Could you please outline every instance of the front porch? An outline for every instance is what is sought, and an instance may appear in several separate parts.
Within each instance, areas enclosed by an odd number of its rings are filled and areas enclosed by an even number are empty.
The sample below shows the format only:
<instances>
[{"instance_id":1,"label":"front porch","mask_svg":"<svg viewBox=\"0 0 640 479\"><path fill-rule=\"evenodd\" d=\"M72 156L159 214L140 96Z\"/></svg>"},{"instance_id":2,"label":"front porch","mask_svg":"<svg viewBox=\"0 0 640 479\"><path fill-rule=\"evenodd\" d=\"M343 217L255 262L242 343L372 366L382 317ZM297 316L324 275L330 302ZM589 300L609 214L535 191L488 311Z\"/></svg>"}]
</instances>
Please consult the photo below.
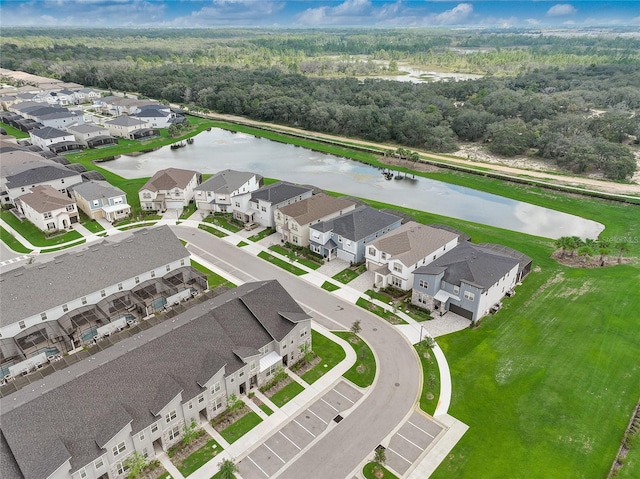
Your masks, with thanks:
<instances>
[{"instance_id":1,"label":"front porch","mask_svg":"<svg viewBox=\"0 0 640 479\"><path fill-rule=\"evenodd\" d=\"M125 203L107 206L102 207L103 215L104 218L111 223L121 220L129 216L131 211L131 206Z\"/></svg>"}]
</instances>

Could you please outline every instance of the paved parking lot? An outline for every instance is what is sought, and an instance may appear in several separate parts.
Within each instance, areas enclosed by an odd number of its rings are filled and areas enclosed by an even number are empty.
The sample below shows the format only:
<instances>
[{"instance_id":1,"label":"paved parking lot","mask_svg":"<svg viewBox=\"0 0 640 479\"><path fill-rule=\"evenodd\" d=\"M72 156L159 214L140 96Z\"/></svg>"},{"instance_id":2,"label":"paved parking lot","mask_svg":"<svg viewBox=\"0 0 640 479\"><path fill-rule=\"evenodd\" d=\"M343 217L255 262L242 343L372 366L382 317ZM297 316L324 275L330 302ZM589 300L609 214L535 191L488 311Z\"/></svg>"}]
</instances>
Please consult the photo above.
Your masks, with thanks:
<instances>
[{"instance_id":1,"label":"paved parking lot","mask_svg":"<svg viewBox=\"0 0 640 479\"><path fill-rule=\"evenodd\" d=\"M386 465L402 476L422 454L425 449L430 445L442 430L443 428L431 419L419 412L414 412L409 419L392 437L386 451Z\"/></svg>"},{"instance_id":2,"label":"paved parking lot","mask_svg":"<svg viewBox=\"0 0 640 479\"><path fill-rule=\"evenodd\" d=\"M345 381L340 381L337 385L279 430L238 464L241 476L245 479L264 479L272 476L291 460L315 439L326 431L332 421L341 413L352 407L363 394Z\"/></svg>"}]
</instances>

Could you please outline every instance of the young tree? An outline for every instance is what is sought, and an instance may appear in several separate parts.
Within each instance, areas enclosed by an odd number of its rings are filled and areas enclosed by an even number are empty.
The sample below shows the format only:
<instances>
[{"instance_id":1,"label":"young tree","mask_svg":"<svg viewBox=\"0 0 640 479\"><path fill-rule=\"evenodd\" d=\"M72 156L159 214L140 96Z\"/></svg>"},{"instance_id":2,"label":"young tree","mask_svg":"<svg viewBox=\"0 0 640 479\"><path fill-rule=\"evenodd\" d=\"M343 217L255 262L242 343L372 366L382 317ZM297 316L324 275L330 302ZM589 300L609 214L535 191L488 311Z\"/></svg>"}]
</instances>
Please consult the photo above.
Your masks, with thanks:
<instances>
[{"instance_id":1,"label":"young tree","mask_svg":"<svg viewBox=\"0 0 640 479\"><path fill-rule=\"evenodd\" d=\"M182 442L186 445L188 445L194 441L198 435L198 430L197 425L194 419L192 419L191 423L183 427L183 437Z\"/></svg>"},{"instance_id":2,"label":"young tree","mask_svg":"<svg viewBox=\"0 0 640 479\"><path fill-rule=\"evenodd\" d=\"M610 245L611 247L610 241L606 238L602 238L597 241L598 250L600 254L600 266L604 266L606 257L610 252Z\"/></svg>"},{"instance_id":3,"label":"young tree","mask_svg":"<svg viewBox=\"0 0 640 479\"><path fill-rule=\"evenodd\" d=\"M572 239L569 237L563 236L565 237L561 237L556 240L555 245L556 249L560 249L561 251L561 258L565 258L566 252L571 247L572 243Z\"/></svg>"},{"instance_id":4,"label":"young tree","mask_svg":"<svg viewBox=\"0 0 640 479\"><path fill-rule=\"evenodd\" d=\"M375 449L373 462L375 463L374 468L374 474L377 478L381 478L384 474L383 467L386 462L386 452L384 448L380 447Z\"/></svg>"},{"instance_id":5,"label":"young tree","mask_svg":"<svg viewBox=\"0 0 640 479\"><path fill-rule=\"evenodd\" d=\"M142 473L149 464L148 460L141 454L135 451L124 461L123 466L128 470L127 475L127 479L136 479L141 476Z\"/></svg>"},{"instance_id":6,"label":"young tree","mask_svg":"<svg viewBox=\"0 0 640 479\"><path fill-rule=\"evenodd\" d=\"M618 241L615 245L615 249L619 250L618 261L617 259L618 264L621 264L623 255L624 253L629 251L630 247L630 246L629 242L623 239L624 240Z\"/></svg>"},{"instance_id":7,"label":"young tree","mask_svg":"<svg viewBox=\"0 0 640 479\"><path fill-rule=\"evenodd\" d=\"M220 479L235 479L235 473L239 472L239 471L236 465L233 461L229 459L225 459L220 463L218 464L219 470L219 475Z\"/></svg>"},{"instance_id":8,"label":"young tree","mask_svg":"<svg viewBox=\"0 0 640 479\"><path fill-rule=\"evenodd\" d=\"M357 320L352 323L350 330L352 333L357 335L358 334L361 332L361 325L359 320Z\"/></svg>"}]
</instances>

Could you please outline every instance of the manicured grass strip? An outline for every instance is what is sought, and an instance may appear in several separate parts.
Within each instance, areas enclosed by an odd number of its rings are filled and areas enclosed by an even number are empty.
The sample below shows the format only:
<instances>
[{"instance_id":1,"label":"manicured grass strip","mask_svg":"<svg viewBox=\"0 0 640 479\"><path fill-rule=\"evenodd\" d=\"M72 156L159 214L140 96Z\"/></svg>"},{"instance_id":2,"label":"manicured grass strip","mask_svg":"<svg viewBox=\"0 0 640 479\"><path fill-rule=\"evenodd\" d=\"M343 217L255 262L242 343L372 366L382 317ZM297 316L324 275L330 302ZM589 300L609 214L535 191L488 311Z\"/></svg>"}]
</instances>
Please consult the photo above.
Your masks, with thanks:
<instances>
[{"instance_id":1,"label":"manicured grass strip","mask_svg":"<svg viewBox=\"0 0 640 479\"><path fill-rule=\"evenodd\" d=\"M276 406L281 407L303 391L305 389L297 382L294 381L289 384L273 395L270 399Z\"/></svg>"},{"instance_id":2,"label":"manicured grass strip","mask_svg":"<svg viewBox=\"0 0 640 479\"><path fill-rule=\"evenodd\" d=\"M93 233L99 233L103 231L104 231L104 229L102 225L96 221L94 220L87 220L81 223L87 229Z\"/></svg>"},{"instance_id":3,"label":"manicured grass strip","mask_svg":"<svg viewBox=\"0 0 640 479\"><path fill-rule=\"evenodd\" d=\"M348 342L352 346L356 353L357 357L356 363L346 372L342 375L347 379L356 385L363 388L370 386L374 382L376 371L376 364L374 355L367 343L353 333L340 331L333 334L335 334Z\"/></svg>"},{"instance_id":4,"label":"manicured grass strip","mask_svg":"<svg viewBox=\"0 0 640 479\"><path fill-rule=\"evenodd\" d=\"M290 263L275 257L271 255L265 251L263 251L258 254L258 257L270 262L275 265L298 276L306 274L307 272L297 267Z\"/></svg>"},{"instance_id":5,"label":"manicured grass strip","mask_svg":"<svg viewBox=\"0 0 640 479\"><path fill-rule=\"evenodd\" d=\"M200 224L198 227L200 229L221 238L228 236L227 234L216 228L205 225Z\"/></svg>"},{"instance_id":6,"label":"manicured grass strip","mask_svg":"<svg viewBox=\"0 0 640 479\"><path fill-rule=\"evenodd\" d=\"M415 345L414 347L420 359L423 375L423 380L422 391L420 397L420 408L428 414L433 415L438 403L440 391L440 374L438 366L432 350L423 342Z\"/></svg>"},{"instance_id":7,"label":"manicured grass strip","mask_svg":"<svg viewBox=\"0 0 640 479\"><path fill-rule=\"evenodd\" d=\"M407 322L400 318L392 312L388 311L377 305L361 297L357 300L356 305L357 305L377 315L391 324L396 325L403 324L407 324Z\"/></svg>"},{"instance_id":8,"label":"manicured grass strip","mask_svg":"<svg viewBox=\"0 0 640 479\"><path fill-rule=\"evenodd\" d=\"M271 245L269 249L282 255L288 257L291 261L298 262L306 266L311 269L315 270L319 268L321 264L314 261L306 258L302 256L297 255L296 252L284 247L277 245Z\"/></svg>"},{"instance_id":9,"label":"manicured grass strip","mask_svg":"<svg viewBox=\"0 0 640 479\"><path fill-rule=\"evenodd\" d=\"M147 222L135 224L117 228L121 231L124 231L132 229L148 227L154 226L157 222L155 221L149 221L151 222Z\"/></svg>"},{"instance_id":10,"label":"manicured grass strip","mask_svg":"<svg viewBox=\"0 0 640 479\"><path fill-rule=\"evenodd\" d=\"M220 433L225 440L231 444L236 441L245 434L259 424L262 420L259 415L252 411L251 411L231 425L224 429Z\"/></svg>"},{"instance_id":11,"label":"manicured grass strip","mask_svg":"<svg viewBox=\"0 0 640 479\"><path fill-rule=\"evenodd\" d=\"M296 260L300 263L304 265L310 269L314 270L318 269L321 265L318 263L314 261L310 260L306 258L300 258Z\"/></svg>"},{"instance_id":12,"label":"manicured grass strip","mask_svg":"<svg viewBox=\"0 0 640 479\"><path fill-rule=\"evenodd\" d=\"M248 243L244 241L240 241L237 245L239 247L243 247L248 245Z\"/></svg>"},{"instance_id":13,"label":"manicured grass strip","mask_svg":"<svg viewBox=\"0 0 640 479\"><path fill-rule=\"evenodd\" d=\"M209 223L219 226L229 231L234 233L240 231L242 228L234 224L225 217L221 216L212 215L207 217L202 221Z\"/></svg>"},{"instance_id":14,"label":"manicured grass strip","mask_svg":"<svg viewBox=\"0 0 640 479\"><path fill-rule=\"evenodd\" d=\"M188 219L190 216L194 214L197 209L197 206L195 202L190 202L187 206L183 208L183 211L179 218L179 219L184 220Z\"/></svg>"},{"instance_id":15,"label":"manicured grass strip","mask_svg":"<svg viewBox=\"0 0 640 479\"><path fill-rule=\"evenodd\" d=\"M338 364L345 359L346 355L345 351L340 345L312 329L312 348L316 355L320 357L321 361L315 366L300 377L309 384L312 384Z\"/></svg>"},{"instance_id":16,"label":"manicured grass strip","mask_svg":"<svg viewBox=\"0 0 640 479\"><path fill-rule=\"evenodd\" d=\"M418 322L422 322L433 318L431 316L427 311L409 303L402 302L399 307L400 310L409 316L413 319ZM374 298L383 303L388 304L391 302L394 302L392 298L381 293L370 289L365 292L366 295L372 298Z\"/></svg>"},{"instance_id":17,"label":"manicured grass strip","mask_svg":"<svg viewBox=\"0 0 640 479\"><path fill-rule=\"evenodd\" d=\"M340 289L340 287L331 283L327 281L326 281L322 284L321 288L326 290L330 292Z\"/></svg>"},{"instance_id":18,"label":"manicured grass strip","mask_svg":"<svg viewBox=\"0 0 640 479\"><path fill-rule=\"evenodd\" d=\"M10 125L0 122L0 126L5 129L8 135L14 136L16 139L29 138L29 134L22 131Z\"/></svg>"},{"instance_id":19,"label":"manicured grass strip","mask_svg":"<svg viewBox=\"0 0 640 479\"><path fill-rule=\"evenodd\" d=\"M269 416L272 414L273 414L273 412L270 407L263 403L264 404L260 404L259 407L263 412Z\"/></svg>"},{"instance_id":20,"label":"manicured grass strip","mask_svg":"<svg viewBox=\"0 0 640 479\"><path fill-rule=\"evenodd\" d=\"M43 232L27 220L21 221L9 211L0 211L0 217L19 234L22 236L33 245L38 247L53 246L69 242L83 237L79 232L73 230L50 238L46 238Z\"/></svg>"},{"instance_id":21,"label":"manicured grass strip","mask_svg":"<svg viewBox=\"0 0 640 479\"><path fill-rule=\"evenodd\" d=\"M222 476L220 470L219 472L212 476L210 479L222 479ZM237 479L237 477L236 475L232 475L231 478L233 479Z\"/></svg>"},{"instance_id":22,"label":"manicured grass strip","mask_svg":"<svg viewBox=\"0 0 640 479\"><path fill-rule=\"evenodd\" d=\"M66 244L62 246L50 248L44 248L40 251L43 253L48 253L62 250L76 246L86 243L86 239L82 239L82 240L68 244Z\"/></svg>"},{"instance_id":23,"label":"manicured grass strip","mask_svg":"<svg viewBox=\"0 0 640 479\"><path fill-rule=\"evenodd\" d=\"M376 463L370 462L364 466L363 470L363 474L366 479L398 479L398 477L392 473L387 469L383 465L382 468L383 472L383 476L379 477L375 475L374 470Z\"/></svg>"},{"instance_id":24,"label":"manicured grass strip","mask_svg":"<svg viewBox=\"0 0 640 479\"><path fill-rule=\"evenodd\" d=\"M253 235L248 238L251 241L257 242L274 233L276 231L272 228L265 228L265 229L256 234Z\"/></svg>"},{"instance_id":25,"label":"manicured grass strip","mask_svg":"<svg viewBox=\"0 0 640 479\"><path fill-rule=\"evenodd\" d=\"M28 249L21 243L10 233L6 230L0 226L0 238L5 245L10 249L18 253L29 253L33 250Z\"/></svg>"},{"instance_id":26,"label":"manicured grass strip","mask_svg":"<svg viewBox=\"0 0 640 479\"><path fill-rule=\"evenodd\" d=\"M217 441L212 439L205 444L186 458L178 468L178 469L185 477L190 475L202 466L220 453L223 449Z\"/></svg>"},{"instance_id":27,"label":"manicured grass strip","mask_svg":"<svg viewBox=\"0 0 640 479\"><path fill-rule=\"evenodd\" d=\"M359 274L355 271L351 269L347 268L333 276L332 278L344 284L348 283L359 276Z\"/></svg>"},{"instance_id":28,"label":"manicured grass strip","mask_svg":"<svg viewBox=\"0 0 640 479\"><path fill-rule=\"evenodd\" d=\"M191 259L191 266L201 272L207 275L208 284L210 289L213 289L220 286L226 286L235 289L236 285L217 274L213 272L204 266L197 262Z\"/></svg>"}]
</instances>

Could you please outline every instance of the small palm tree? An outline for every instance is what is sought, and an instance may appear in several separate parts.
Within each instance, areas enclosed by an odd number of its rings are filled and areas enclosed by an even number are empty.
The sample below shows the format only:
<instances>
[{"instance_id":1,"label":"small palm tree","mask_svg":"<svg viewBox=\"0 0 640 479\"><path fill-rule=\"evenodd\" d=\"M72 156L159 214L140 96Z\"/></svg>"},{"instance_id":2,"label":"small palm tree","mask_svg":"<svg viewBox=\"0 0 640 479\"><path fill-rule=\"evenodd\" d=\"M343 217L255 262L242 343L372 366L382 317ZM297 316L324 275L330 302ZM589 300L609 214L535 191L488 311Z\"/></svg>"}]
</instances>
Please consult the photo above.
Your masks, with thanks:
<instances>
[{"instance_id":1,"label":"small palm tree","mask_svg":"<svg viewBox=\"0 0 640 479\"><path fill-rule=\"evenodd\" d=\"M578 255L584 258L584 264L586 265L588 261L593 255L593 249L589 246L585 245L580 247L577 251Z\"/></svg>"},{"instance_id":2,"label":"small palm tree","mask_svg":"<svg viewBox=\"0 0 640 479\"><path fill-rule=\"evenodd\" d=\"M570 254L571 258L572 257L574 256L574 252L581 247L585 245L583 241L580 237L576 236L572 236L570 237L569 238L568 247Z\"/></svg>"},{"instance_id":3,"label":"small palm tree","mask_svg":"<svg viewBox=\"0 0 640 479\"><path fill-rule=\"evenodd\" d=\"M572 239L569 237L565 236L557 239L555 243L556 249L560 249L561 251L561 258L564 258L566 254L566 251L571 248L572 244Z\"/></svg>"},{"instance_id":4,"label":"small palm tree","mask_svg":"<svg viewBox=\"0 0 640 479\"><path fill-rule=\"evenodd\" d=\"M618 260L618 264L621 264L623 255L623 253L628 252L630 248L630 246L629 242L625 240L621 240L615 244L615 248L619 251Z\"/></svg>"},{"instance_id":5,"label":"small palm tree","mask_svg":"<svg viewBox=\"0 0 640 479\"><path fill-rule=\"evenodd\" d=\"M598 250L600 254L600 266L604 266L606 257L610 252L610 241L606 238L602 238L597 241Z\"/></svg>"},{"instance_id":6,"label":"small palm tree","mask_svg":"<svg viewBox=\"0 0 640 479\"><path fill-rule=\"evenodd\" d=\"M229 459L225 459L220 463L218 464L219 470L219 475L220 479L235 479L235 473L239 472L239 471L236 465L233 461Z\"/></svg>"}]
</instances>

